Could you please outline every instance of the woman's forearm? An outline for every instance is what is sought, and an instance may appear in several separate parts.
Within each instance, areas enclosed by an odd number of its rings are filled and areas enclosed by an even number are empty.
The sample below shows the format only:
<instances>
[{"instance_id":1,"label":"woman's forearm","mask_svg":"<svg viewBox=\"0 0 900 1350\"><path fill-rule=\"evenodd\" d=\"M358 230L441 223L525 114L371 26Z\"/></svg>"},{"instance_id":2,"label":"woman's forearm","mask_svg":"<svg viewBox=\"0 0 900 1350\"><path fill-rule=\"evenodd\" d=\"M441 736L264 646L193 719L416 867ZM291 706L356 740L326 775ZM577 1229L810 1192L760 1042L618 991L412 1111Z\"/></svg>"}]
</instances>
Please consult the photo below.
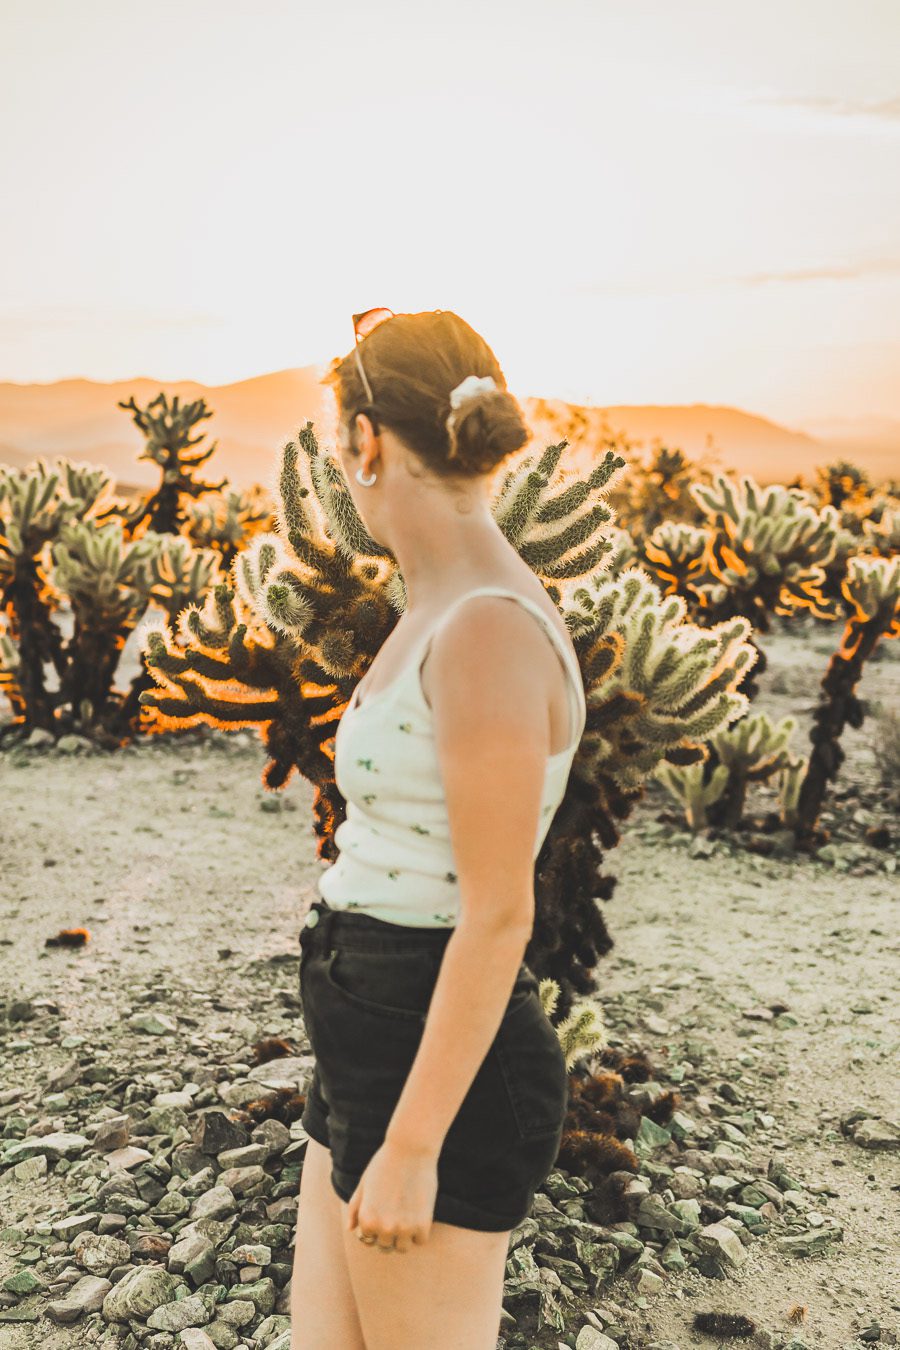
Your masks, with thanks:
<instances>
[{"instance_id":1,"label":"woman's forearm","mask_svg":"<svg viewBox=\"0 0 900 1350\"><path fill-rule=\"evenodd\" d=\"M507 922L461 919L446 946L417 1054L395 1108L386 1133L386 1141L412 1151L436 1156L500 1026L532 929L533 905L526 924L517 920Z\"/></svg>"}]
</instances>

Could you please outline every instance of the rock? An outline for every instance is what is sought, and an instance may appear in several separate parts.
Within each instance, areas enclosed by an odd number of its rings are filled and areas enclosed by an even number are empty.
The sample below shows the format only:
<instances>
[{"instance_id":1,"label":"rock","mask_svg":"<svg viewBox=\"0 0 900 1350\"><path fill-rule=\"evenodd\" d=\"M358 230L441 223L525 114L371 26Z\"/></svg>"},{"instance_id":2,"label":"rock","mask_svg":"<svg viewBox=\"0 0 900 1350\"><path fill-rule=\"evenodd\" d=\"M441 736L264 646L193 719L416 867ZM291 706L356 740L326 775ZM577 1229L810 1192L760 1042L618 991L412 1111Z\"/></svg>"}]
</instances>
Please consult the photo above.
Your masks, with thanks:
<instances>
[{"instance_id":1,"label":"rock","mask_svg":"<svg viewBox=\"0 0 900 1350\"><path fill-rule=\"evenodd\" d=\"M206 1332L199 1328L186 1328L180 1334L180 1344L186 1350L217 1350L216 1344Z\"/></svg>"},{"instance_id":2,"label":"rock","mask_svg":"<svg viewBox=\"0 0 900 1350\"><path fill-rule=\"evenodd\" d=\"M185 1287L182 1280L157 1267L133 1267L112 1288L103 1301L102 1312L107 1321L126 1322L133 1318L147 1318L160 1307L175 1300L179 1289Z\"/></svg>"},{"instance_id":3,"label":"rock","mask_svg":"<svg viewBox=\"0 0 900 1350\"><path fill-rule=\"evenodd\" d=\"M84 1313L100 1311L107 1293L113 1287L108 1279L90 1275L86 1275L77 1281L68 1291L63 1299L52 1301L46 1305L46 1310L50 1318L57 1322L66 1324L74 1322Z\"/></svg>"},{"instance_id":4,"label":"rock","mask_svg":"<svg viewBox=\"0 0 900 1350\"><path fill-rule=\"evenodd\" d=\"M72 1251L74 1258L78 1264L95 1276L108 1276L116 1266L124 1265L130 1262L132 1254L129 1244L122 1239L112 1236L100 1236L87 1232L79 1235L72 1244Z\"/></svg>"},{"instance_id":5,"label":"rock","mask_svg":"<svg viewBox=\"0 0 900 1350\"><path fill-rule=\"evenodd\" d=\"M97 1229L101 1216L99 1212L91 1211L81 1214L71 1215L59 1220L53 1221L51 1225L51 1230L56 1237L63 1241L69 1242L81 1233L88 1233Z\"/></svg>"},{"instance_id":6,"label":"rock","mask_svg":"<svg viewBox=\"0 0 900 1350\"><path fill-rule=\"evenodd\" d=\"M134 1014L128 1019L128 1026L133 1030L139 1031L152 1035L164 1035L169 1034L177 1030L177 1023L174 1019L163 1014L148 1011Z\"/></svg>"},{"instance_id":7,"label":"rock","mask_svg":"<svg viewBox=\"0 0 900 1350\"><path fill-rule=\"evenodd\" d=\"M6 1163L15 1162L40 1154L53 1159L77 1157L88 1147L89 1140L81 1134L57 1132L41 1136L28 1136L14 1145L5 1156Z\"/></svg>"},{"instance_id":8,"label":"rock","mask_svg":"<svg viewBox=\"0 0 900 1350\"><path fill-rule=\"evenodd\" d=\"M126 1147L114 1150L106 1154L105 1160L109 1168L113 1170L127 1170L135 1167L151 1159L152 1155L148 1150L135 1146L126 1146Z\"/></svg>"},{"instance_id":9,"label":"rock","mask_svg":"<svg viewBox=\"0 0 900 1350\"><path fill-rule=\"evenodd\" d=\"M265 1277L254 1282L232 1287L228 1292L226 1298L234 1297L251 1301L259 1314L268 1315L273 1311L276 1302L277 1290L272 1279Z\"/></svg>"},{"instance_id":10,"label":"rock","mask_svg":"<svg viewBox=\"0 0 900 1350\"><path fill-rule=\"evenodd\" d=\"M713 1256L717 1261L735 1267L743 1265L747 1258L745 1248L734 1231L724 1223L713 1223L701 1230L694 1238L703 1253Z\"/></svg>"},{"instance_id":11,"label":"rock","mask_svg":"<svg viewBox=\"0 0 900 1350\"><path fill-rule=\"evenodd\" d=\"M225 1187L235 1196L243 1196L266 1185L272 1179L262 1166L256 1165L250 1166L228 1168L221 1173L219 1180L220 1184Z\"/></svg>"},{"instance_id":12,"label":"rock","mask_svg":"<svg viewBox=\"0 0 900 1350\"><path fill-rule=\"evenodd\" d=\"M877 1151L900 1151L900 1127L886 1120L878 1118L869 1118L862 1121L853 1129L851 1137L855 1143L866 1149Z\"/></svg>"},{"instance_id":13,"label":"rock","mask_svg":"<svg viewBox=\"0 0 900 1350\"><path fill-rule=\"evenodd\" d=\"M211 1321L212 1311L205 1299L198 1294L194 1294L187 1297L164 1304L156 1309L147 1319L147 1325L154 1329L177 1333L189 1328L204 1326Z\"/></svg>"},{"instance_id":14,"label":"rock","mask_svg":"<svg viewBox=\"0 0 900 1350\"><path fill-rule=\"evenodd\" d=\"M272 1252L269 1246L261 1244L243 1244L232 1251L231 1258L236 1264L266 1266L272 1263Z\"/></svg>"},{"instance_id":15,"label":"rock","mask_svg":"<svg viewBox=\"0 0 900 1350\"><path fill-rule=\"evenodd\" d=\"M618 1344L607 1336L590 1325L586 1325L578 1333L575 1343L575 1350L618 1350Z\"/></svg>"},{"instance_id":16,"label":"rock","mask_svg":"<svg viewBox=\"0 0 900 1350\"><path fill-rule=\"evenodd\" d=\"M46 1287L44 1282L31 1269L24 1269L8 1276L0 1284L0 1289L21 1298L26 1297Z\"/></svg>"},{"instance_id":17,"label":"rock","mask_svg":"<svg viewBox=\"0 0 900 1350\"><path fill-rule=\"evenodd\" d=\"M833 1242L843 1240L843 1229L836 1225L834 1227L813 1229L778 1238L775 1243L780 1250L792 1256L803 1257L814 1255L827 1251Z\"/></svg>"},{"instance_id":18,"label":"rock","mask_svg":"<svg viewBox=\"0 0 900 1350\"><path fill-rule=\"evenodd\" d=\"M188 1233L183 1231L178 1240L170 1247L167 1258L167 1266L170 1272L187 1276L195 1286L199 1286L212 1276L215 1269L216 1251L211 1241L202 1233L195 1231Z\"/></svg>"},{"instance_id":19,"label":"rock","mask_svg":"<svg viewBox=\"0 0 900 1350\"><path fill-rule=\"evenodd\" d=\"M232 1120L227 1113L216 1107L203 1112L196 1122L193 1133L193 1141L204 1154L216 1155L226 1150L238 1148L246 1144L248 1138L246 1128L238 1122Z\"/></svg>"},{"instance_id":20,"label":"rock","mask_svg":"<svg viewBox=\"0 0 900 1350\"><path fill-rule=\"evenodd\" d=\"M215 1186L198 1197L194 1204L192 1211L192 1217L196 1219L205 1216L213 1218L220 1218L234 1214L236 1207L234 1194L230 1188L220 1180Z\"/></svg>"},{"instance_id":21,"label":"rock","mask_svg":"<svg viewBox=\"0 0 900 1350\"><path fill-rule=\"evenodd\" d=\"M47 1175L48 1167L46 1155L37 1155L16 1164L11 1169L17 1182L26 1183L39 1180Z\"/></svg>"},{"instance_id":22,"label":"rock","mask_svg":"<svg viewBox=\"0 0 900 1350\"><path fill-rule=\"evenodd\" d=\"M301 1090L301 1085L309 1074L310 1062L307 1057L295 1056L283 1056L251 1069L247 1075L249 1081L274 1090L288 1088L296 1092Z\"/></svg>"}]
</instances>

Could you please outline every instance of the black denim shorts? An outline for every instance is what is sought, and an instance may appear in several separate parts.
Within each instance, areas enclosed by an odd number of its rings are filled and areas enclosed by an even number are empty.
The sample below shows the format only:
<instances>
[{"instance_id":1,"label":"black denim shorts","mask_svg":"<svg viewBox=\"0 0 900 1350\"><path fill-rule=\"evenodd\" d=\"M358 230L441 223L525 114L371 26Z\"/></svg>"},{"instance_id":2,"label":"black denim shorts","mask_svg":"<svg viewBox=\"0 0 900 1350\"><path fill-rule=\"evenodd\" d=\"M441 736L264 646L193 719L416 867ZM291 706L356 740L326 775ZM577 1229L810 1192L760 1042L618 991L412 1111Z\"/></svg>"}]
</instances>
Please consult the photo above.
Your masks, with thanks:
<instances>
[{"instance_id":1,"label":"black denim shorts","mask_svg":"<svg viewBox=\"0 0 900 1350\"><path fill-rule=\"evenodd\" d=\"M315 901L300 934L300 993L306 1030L316 1060L301 1121L308 1134L331 1151L333 1190L348 1202L370 1159L382 1143L394 1109L417 1052L444 950L453 930L398 925L362 913L332 909L323 901ZM541 1005L536 977L523 961L497 1032L443 1141L437 1164L438 1186L433 1220L484 1231L510 1230L530 1214L536 1189L548 1176L557 1157L568 1100L568 1073L557 1033Z\"/></svg>"}]
</instances>

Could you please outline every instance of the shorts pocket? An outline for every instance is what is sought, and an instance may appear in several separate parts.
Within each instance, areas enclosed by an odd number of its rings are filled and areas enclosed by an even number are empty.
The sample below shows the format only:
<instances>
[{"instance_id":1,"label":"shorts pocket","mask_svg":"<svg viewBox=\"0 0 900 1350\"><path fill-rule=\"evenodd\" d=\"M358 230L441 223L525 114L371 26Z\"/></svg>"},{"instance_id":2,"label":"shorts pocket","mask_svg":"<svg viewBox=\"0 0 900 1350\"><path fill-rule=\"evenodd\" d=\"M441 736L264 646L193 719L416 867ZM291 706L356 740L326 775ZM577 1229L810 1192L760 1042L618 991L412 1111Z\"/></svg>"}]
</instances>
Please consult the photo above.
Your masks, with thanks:
<instances>
[{"instance_id":1,"label":"shorts pocket","mask_svg":"<svg viewBox=\"0 0 900 1350\"><path fill-rule=\"evenodd\" d=\"M401 952L346 949L338 947L328 954L324 967L324 977L329 987L338 999L361 1010L383 1018L424 1025L441 961L440 954L425 952Z\"/></svg>"},{"instance_id":2,"label":"shorts pocket","mask_svg":"<svg viewBox=\"0 0 900 1350\"><path fill-rule=\"evenodd\" d=\"M521 991L517 986L497 1033L495 1048L511 1109L522 1139L535 1139L561 1134L569 1097L568 1072L563 1051L556 1031L543 1008L536 983L532 978Z\"/></svg>"}]
</instances>

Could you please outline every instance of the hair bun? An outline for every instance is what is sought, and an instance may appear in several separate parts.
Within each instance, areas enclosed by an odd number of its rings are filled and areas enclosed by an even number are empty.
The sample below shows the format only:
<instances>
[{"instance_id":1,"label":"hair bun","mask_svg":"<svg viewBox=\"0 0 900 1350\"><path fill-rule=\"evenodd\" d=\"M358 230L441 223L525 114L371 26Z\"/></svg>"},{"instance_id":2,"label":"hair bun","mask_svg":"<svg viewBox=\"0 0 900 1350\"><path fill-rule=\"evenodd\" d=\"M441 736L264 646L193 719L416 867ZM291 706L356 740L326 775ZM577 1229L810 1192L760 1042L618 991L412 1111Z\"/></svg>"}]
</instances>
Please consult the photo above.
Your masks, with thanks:
<instances>
[{"instance_id":1,"label":"hair bun","mask_svg":"<svg viewBox=\"0 0 900 1350\"><path fill-rule=\"evenodd\" d=\"M476 392L450 411L445 420L449 444L448 453L449 468L472 474L487 473L509 455L527 443L530 434L517 400L506 388L497 387Z\"/></svg>"}]
</instances>

